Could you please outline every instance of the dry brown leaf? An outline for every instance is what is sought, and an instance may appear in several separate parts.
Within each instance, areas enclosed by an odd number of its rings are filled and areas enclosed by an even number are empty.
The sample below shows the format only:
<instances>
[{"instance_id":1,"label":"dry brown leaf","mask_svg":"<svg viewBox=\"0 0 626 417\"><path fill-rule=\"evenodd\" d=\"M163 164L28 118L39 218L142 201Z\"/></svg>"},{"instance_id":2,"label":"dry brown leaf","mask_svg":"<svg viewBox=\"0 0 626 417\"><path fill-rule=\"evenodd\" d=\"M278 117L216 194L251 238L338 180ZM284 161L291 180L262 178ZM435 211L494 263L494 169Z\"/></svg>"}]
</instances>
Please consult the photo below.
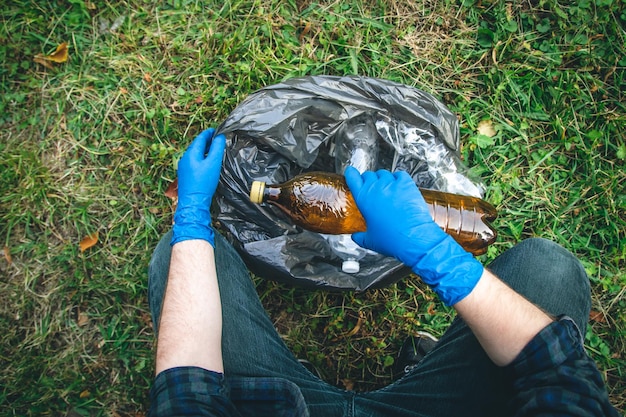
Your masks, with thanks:
<instances>
[{"instance_id":1,"label":"dry brown leaf","mask_svg":"<svg viewBox=\"0 0 626 417\"><path fill-rule=\"evenodd\" d=\"M83 238L79 244L80 250L82 252L92 247L98 242L98 238L99 236L98 232L95 232Z\"/></svg>"},{"instance_id":2,"label":"dry brown leaf","mask_svg":"<svg viewBox=\"0 0 626 417\"><path fill-rule=\"evenodd\" d=\"M430 315L434 315L436 314L435 305L434 303L430 303L427 309L428 314Z\"/></svg>"},{"instance_id":3,"label":"dry brown leaf","mask_svg":"<svg viewBox=\"0 0 626 417\"><path fill-rule=\"evenodd\" d=\"M366 319L365 315L363 312L359 311L359 317L357 322L354 328L345 335L345 337L350 337L356 335L359 331L362 325L365 323Z\"/></svg>"},{"instance_id":4,"label":"dry brown leaf","mask_svg":"<svg viewBox=\"0 0 626 417\"><path fill-rule=\"evenodd\" d=\"M304 38L311 30L311 29L312 26L310 22L306 22L299 36L299 41L301 44Z\"/></svg>"},{"instance_id":5,"label":"dry brown leaf","mask_svg":"<svg viewBox=\"0 0 626 417\"><path fill-rule=\"evenodd\" d=\"M478 133L484 135L488 137L492 137L496 135L496 131L491 120L484 120L478 123L477 129Z\"/></svg>"},{"instance_id":6,"label":"dry brown leaf","mask_svg":"<svg viewBox=\"0 0 626 417\"><path fill-rule=\"evenodd\" d=\"M172 183L171 182L165 192L165 196L173 200L176 200L178 196L178 179L176 178Z\"/></svg>"},{"instance_id":7,"label":"dry brown leaf","mask_svg":"<svg viewBox=\"0 0 626 417\"><path fill-rule=\"evenodd\" d=\"M153 327L152 321L152 317L149 313L145 312L142 312L140 315L140 319L141 321L146 327L151 328Z\"/></svg>"},{"instance_id":8,"label":"dry brown leaf","mask_svg":"<svg viewBox=\"0 0 626 417\"><path fill-rule=\"evenodd\" d=\"M345 378L347 379L341 379L341 381L344 386L345 390L351 391L354 390L355 383L353 380L349 379Z\"/></svg>"},{"instance_id":9,"label":"dry brown leaf","mask_svg":"<svg viewBox=\"0 0 626 417\"><path fill-rule=\"evenodd\" d=\"M83 312L80 312L78 315L77 323L79 327L83 327L84 326L89 322L89 318L87 314Z\"/></svg>"},{"instance_id":10,"label":"dry brown leaf","mask_svg":"<svg viewBox=\"0 0 626 417\"><path fill-rule=\"evenodd\" d=\"M5 259L7 260L8 264L12 264L12 257L10 252L10 248L8 246L4 246L3 250Z\"/></svg>"},{"instance_id":11,"label":"dry brown leaf","mask_svg":"<svg viewBox=\"0 0 626 417\"><path fill-rule=\"evenodd\" d=\"M606 323L606 318L603 313L599 311L591 310L589 316L589 320L598 323Z\"/></svg>"},{"instance_id":12,"label":"dry brown leaf","mask_svg":"<svg viewBox=\"0 0 626 417\"><path fill-rule=\"evenodd\" d=\"M33 59L33 61L44 66L49 69L53 69L53 65L49 62L44 59L44 58L37 56L36 55Z\"/></svg>"},{"instance_id":13,"label":"dry brown leaf","mask_svg":"<svg viewBox=\"0 0 626 417\"><path fill-rule=\"evenodd\" d=\"M166 196L172 200L172 211L175 212L177 207L178 197L178 180L176 177L173 182L169 184L169 185L165 192L165 196Z\"/></svg>"},{"instance_id":14,"label":"dry brown leaf","mask_svg":"<svg viewBox=\"0 0 626 417\"><path fill-rule=\"evenodd\" d=\"M51 54L46 57L47 60L57 63L63 63L67 61L69 56L68 47L68 46L67 42L64 42L58 46L54 53Z\"/></svg>"},{"instance_id":15,"label":"dry brown leaf","mask_svg":"<svg viewBox=\"0 0 626 417\"><path fill-rule=\"evenodd\" d=\"M32 59L36 62L43 65L48 68L53 68L52 62L58 64L63 63L67 61L69 56L68 50L68 46L67 42L63 42L63 43L59 45L53 53L48 55L38 54Z\"/></svg>"}]
</instances>

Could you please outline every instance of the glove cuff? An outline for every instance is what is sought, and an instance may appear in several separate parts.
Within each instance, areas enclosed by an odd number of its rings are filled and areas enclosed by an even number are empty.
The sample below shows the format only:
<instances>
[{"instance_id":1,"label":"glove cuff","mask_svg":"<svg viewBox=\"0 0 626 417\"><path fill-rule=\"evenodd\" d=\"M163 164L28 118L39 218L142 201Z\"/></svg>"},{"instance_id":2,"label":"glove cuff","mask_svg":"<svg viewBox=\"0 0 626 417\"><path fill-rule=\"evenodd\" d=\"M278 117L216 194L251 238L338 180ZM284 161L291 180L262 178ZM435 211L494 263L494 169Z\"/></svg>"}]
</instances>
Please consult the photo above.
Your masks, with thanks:
<instances>
[{"instance_id":1,"label":"glove cuff","mask_svg":"<svg viewBox=\"0 0 626 417\"><path fill-rule=\"evenodd\" d=\"M474 258L472 254L466 251L450 236L448 236L426 253L411 269L425 281L447 306L452 306L466 297L474 288L480 279L484 268L482 264Z\"/></svg>"},{"instance_id":2,"label":"glove cuff","mask_svg":"<svg viewBox=\"0 0 626 417\"><path fill-rule=\"evenodd\" d=\"M209 209L201 209L196 207L192 208L186 208L178 206L174 218L174 222L172 238L170 245L186 240L199 239L207 241L214 247L214 231L211 225L211 219Z\"/></svg>"}]
</instances>

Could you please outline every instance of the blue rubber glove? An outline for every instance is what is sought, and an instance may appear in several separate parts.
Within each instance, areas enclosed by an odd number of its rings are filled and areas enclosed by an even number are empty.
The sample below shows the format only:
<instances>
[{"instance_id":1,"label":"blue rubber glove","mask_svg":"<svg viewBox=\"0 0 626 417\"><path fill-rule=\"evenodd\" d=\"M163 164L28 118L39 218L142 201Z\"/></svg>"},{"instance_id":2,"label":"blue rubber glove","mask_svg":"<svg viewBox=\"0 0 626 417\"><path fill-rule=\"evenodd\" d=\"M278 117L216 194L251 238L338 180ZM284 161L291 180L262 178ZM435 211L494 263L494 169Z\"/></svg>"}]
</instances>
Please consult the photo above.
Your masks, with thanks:
<instances>
[{"instance_id":1,"label":"blue rubber glove","mask_svg":"<svg viewBox=\"0 0 626 417\"><path fill-rule=\"evenodd\" d=\"M348 167L345 172L346 181L366 222L367 230L352 235L353 240L361 246L388 256L393 256L408 266L432 288L446 305L451 306L465 298L473 289L482 275L483 267L470 253L466 251L449 235L442 230L432 219L427 204L410 176L405 172L392 173L385 170L375 172L367 171L361 175L354 167Z\"/></svg>"},{"instance_id":2,"label":"blue rubber glove","mask_svg":"<svg viewBox=\"0 0 626 417\"><path fill-rule=\"evenodd\" d=\"M215 129L210 128L200 133L187 149L178 164L178 203L174 218L174 224L171 245L185 240L198 239L206 240L214 247L214 232L211 226L210 205L214 194L217 188L226 141L225 135L219 135L214 138Z\"/></svg>"}]
</instances>

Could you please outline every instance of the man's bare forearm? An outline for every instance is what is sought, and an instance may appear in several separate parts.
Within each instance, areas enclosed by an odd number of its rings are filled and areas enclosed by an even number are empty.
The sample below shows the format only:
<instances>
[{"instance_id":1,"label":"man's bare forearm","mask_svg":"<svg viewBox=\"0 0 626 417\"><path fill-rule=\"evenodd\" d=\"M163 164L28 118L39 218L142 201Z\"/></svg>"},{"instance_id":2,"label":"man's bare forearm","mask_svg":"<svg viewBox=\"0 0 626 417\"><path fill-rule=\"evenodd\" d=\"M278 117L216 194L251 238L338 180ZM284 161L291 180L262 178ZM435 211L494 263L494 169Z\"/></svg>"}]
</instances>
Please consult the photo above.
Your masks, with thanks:
<instances>
[{"instance_id":1,"label":"man's bare forearm","mask_svg":"<svg viewBox=\"0 0 626 417\"><path fill-rule=\"evenodd\" d=\"M221 348L221 337L222 327L221 306L214 259L214 250L210 243L203 240L186 240L173 245L169 276L159 326L156 362L156 373L175 367L186 366L196 366L218 372L223 372Z\"/></svg>"},{"instance_id":2,"label":"man's bare forearm","mask_svg":"<svg viewBox=\"0 0 626 417\"><path fill-rule=\"evenodd\" d=\"M509 287L489 271L485 269L478 283L470 294L453 306L472 330L483 348L495 364L503 366L510 364L527 344L544 328L554 319Z\"/></svg>"}]
</instances>

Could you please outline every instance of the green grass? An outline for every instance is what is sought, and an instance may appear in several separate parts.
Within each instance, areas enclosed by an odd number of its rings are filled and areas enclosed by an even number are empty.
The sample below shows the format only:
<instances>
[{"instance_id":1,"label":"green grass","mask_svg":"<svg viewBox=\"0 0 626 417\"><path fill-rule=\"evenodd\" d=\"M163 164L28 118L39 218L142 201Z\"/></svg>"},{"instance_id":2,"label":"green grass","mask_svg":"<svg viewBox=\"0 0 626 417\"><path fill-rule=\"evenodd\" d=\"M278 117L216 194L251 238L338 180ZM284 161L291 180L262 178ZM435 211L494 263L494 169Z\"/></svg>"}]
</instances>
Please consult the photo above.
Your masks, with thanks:
<instances>
[{"instance_id":1,"label":"green grass","mask_svg":"<svg viewBox=\"0 0 626 417\"><path fill-rule=\"evenodd\" d=\"M199 130L219 123L252 91L294 76L320 74L358 74L400 81L435 94L460 117L464 160L488 186L487 199L499 206L498 241L484 258L486 262L521 239L538 235L557 241L580 257L593 283L593 309L600 313L588 328L586 344L608 383L611 400L623 410L626 406L626 273L626 173L625 49L626 3L622 0L595 0L522 2L439 0L433 2L355 1L314 3L306 1L246 0L220 2L172 0L157 6L148 1L15 1L0 10L0 236L13 261L0 258L0 415L140 415L147 409L147 395L153 372L153 338L146 298L146 268L153 247L171 223L171 206L163 191L175 176L174 161ZM298 355L320 366L326 379L341 386L369 390L390 381L393 358L406 334L419 329L442 335L452 316L416 278L410 277L391 287L362 294L309 292L259 280L259 291L281 334ZM50 53L64 40L70 45L70 61L48 70L31 60L37 53ZM99 244L80 253L78 241L98 230ZM478 134L477 124L488 119L498 133L491 137ZM116 22L124 21L113 31L101 30Z\"/></svg>"}]
</instances>

